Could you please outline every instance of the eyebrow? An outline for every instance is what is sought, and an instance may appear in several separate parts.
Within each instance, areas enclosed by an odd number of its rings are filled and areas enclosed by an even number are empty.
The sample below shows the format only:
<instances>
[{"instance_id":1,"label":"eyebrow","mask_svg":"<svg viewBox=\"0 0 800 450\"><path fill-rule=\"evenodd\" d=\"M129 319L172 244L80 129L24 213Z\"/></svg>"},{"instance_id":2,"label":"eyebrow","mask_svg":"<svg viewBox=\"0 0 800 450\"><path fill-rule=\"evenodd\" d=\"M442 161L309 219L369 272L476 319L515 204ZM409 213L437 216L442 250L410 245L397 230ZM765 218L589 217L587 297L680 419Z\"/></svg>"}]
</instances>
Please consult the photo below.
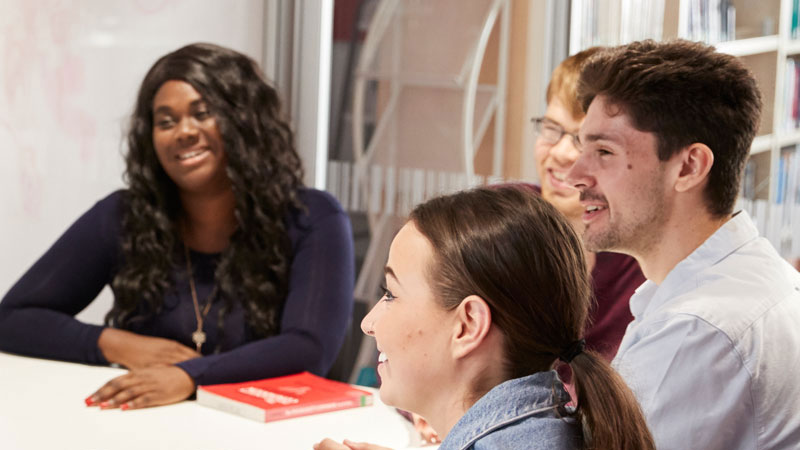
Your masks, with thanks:
<instances>
[{"instance_id":1,"label":"eyebrow","mask_svg":"<svg viewBox=\"0 0 800 450\"><path fill-rule=\"evenodd\" d=\"M543 117L543 119L554 124L559 127L566 132L574 135L578 134L579 130L579 128L575 131L574 132L567 130L567 127L557 120L550 117L545 114Z\"/></svg>"},{"instance_id":2,"label":"eyebrow","mask_svg":"<svg viewBox=\"0 0 800 450\"><path fill-rule=\"evenodd\" d=\"M556 125L562 128L562 129L566 129L564 125L557 120L554 119L546 115L542 117L544 118L543 119Z\"/></svg>"},{"instance_id":3,"label":"eyebrow","mask_svg":"<svg viewBox=\"0 0 800 450\"><path fill-rule=\"evenodd\" d=\"M581 143L593 142L602 140L609 141L615 143L621 142L618 140L607 134L599 133L597 134L589 134L585 136L585 140L580 138Z\"/></svg>"},{"instance_id":4,"label":"eyebrow","mask_svg":"<svg viewBox=\"0 0 800 450\"><path fill-rule=\"evenodd\" d=\"M396 280L398 284L402 286L397 276L391 267L387 265L387 266L384 267L384 271L385 275L387 275L391 276Z\"/></svg>"},{"instance_id":5,"label":"eyebrow","mask_svg":"<svg viewBox=\"0 0 800 450\"><path fill-rule=\"evenodd\" d=\"M556 124L561 125L558 121L550 117L545 114L542 118L548 121L552 122Z\"/></svg>"},{"instance_id":6,"label":"eyebrow","mask_svg":"<svg viewBox=\"0 0 800 450\"><path fill-rule=\"evenodd\" d=\"M153 115L156 115L162 113L168 113L172 112L172 108L170 106L166 105L161 105L153 110ZM205 100L202 98L200 98L195 100L190 103L190 108L196 107L198 104L205 103Z\"/></svg>"}]
</instances>

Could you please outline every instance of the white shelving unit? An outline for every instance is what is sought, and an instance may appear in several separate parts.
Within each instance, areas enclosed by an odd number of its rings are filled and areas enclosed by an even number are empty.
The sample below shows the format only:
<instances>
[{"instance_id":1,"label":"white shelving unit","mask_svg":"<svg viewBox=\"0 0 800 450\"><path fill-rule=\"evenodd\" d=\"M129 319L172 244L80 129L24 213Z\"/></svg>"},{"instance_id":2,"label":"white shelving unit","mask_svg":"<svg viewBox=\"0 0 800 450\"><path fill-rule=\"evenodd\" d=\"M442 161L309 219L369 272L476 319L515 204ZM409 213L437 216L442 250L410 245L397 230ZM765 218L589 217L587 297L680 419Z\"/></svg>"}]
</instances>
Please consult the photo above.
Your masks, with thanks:
<instances>
[{"instance_id":1,"label":"white shelving unit","mask_svg":"<svg viewBox=\"0 0 800 450\"><path fill-rule=\"evenodd\" d=\"M371 20L355 74L353 109L354 194L372 204L380 203L382 194L368 179L381 180L381 176L372 175L376 168L382 168L392 174L403 169L425 169L474 176L474 158L491 122L494 121L492 175L500 176L503 163L503 134L505 109L507 56L510 13L510 0L495 0L465 4L458 0L439 0L435 3L420 1L383 0ZM383 276L382 263L392 237L408 212L405 207L423 201L421 190L410 202L396 202L393 193L385 193L382 212L370 210L368 216L372 238L356 287L357 298L373 298ZM480 78L483 59L492 33L496 28L500 37L495 82L481 82ZM369 115L375 116L374 129L367 139L365 130ZM375 98L372 113L368 114L367 96L371 86ZM442 15L454 8L461 8L443 23ZM447 45L431 45L435 38ZM447 30L447 37L436 36L443 30ZM419 187L421 182L406 183Z\"/></svg>"},{"instance_id":2,"label":"white shelving unit","mask_svg":"<svg viewBox=\"0 0 800 450\"><path fill-rule=\"evenodd\" d=\"M475 157L491 127L492 176L502 176L511 1L507 0L466 1L458 0L382 0L369 25L354 77L352 128L353 140L352 195L348 203L366 202L371 239L355 287L355 298L367 300L370 307L376 300L391 239L405 221L409 209L429 196L451 189L443 183L445 174L449 179L470 180L476 177ZM492 65L491 75L481 72L493 32L497 37L497 59ZM364 341L356 363L356 367L368 367L374 360L374 346ZM469 183L455 183L464 189Z\"/></svg>"}]
</instances>

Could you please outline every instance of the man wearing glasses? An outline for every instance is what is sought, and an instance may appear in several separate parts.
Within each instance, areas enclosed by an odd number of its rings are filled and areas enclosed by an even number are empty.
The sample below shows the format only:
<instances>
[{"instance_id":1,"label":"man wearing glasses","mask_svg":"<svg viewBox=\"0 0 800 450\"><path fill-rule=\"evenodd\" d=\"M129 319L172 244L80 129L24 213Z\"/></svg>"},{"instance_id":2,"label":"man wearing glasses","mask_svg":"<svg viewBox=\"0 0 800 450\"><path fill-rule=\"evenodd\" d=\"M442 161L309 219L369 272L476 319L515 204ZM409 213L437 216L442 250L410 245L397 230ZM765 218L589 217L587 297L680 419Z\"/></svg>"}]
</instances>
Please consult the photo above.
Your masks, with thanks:
<instances>
[{"instance_id":1,"label":"man wearing glasses","mask_svg":"<svg viewBox=\"0 0 800 450\"><path fill-rule=\"evenodd\" d=\"M583 209L579 201L579 191L564 180L565 174L579 155L575 141L578 130L584 118L584 113L577 99L577 82L581 67L588 58L599 51L597 46L569 57L554 70L546 93L547 107L544 117L532 119L536 132L535 155L540 182L542 196L567 217L580 235L584 227L581 218ZM603 252L597 253L587 252L586 257L592 276L593 290L596 302L591 312L590 325L585 334L587 347L598 352L610 361L615 355L628 323L633 320L627 303L635 289L645 281L636 261L630 256L614 253ZM570 376L562 372L563 377Z\"/></svg>"}]
</instances>

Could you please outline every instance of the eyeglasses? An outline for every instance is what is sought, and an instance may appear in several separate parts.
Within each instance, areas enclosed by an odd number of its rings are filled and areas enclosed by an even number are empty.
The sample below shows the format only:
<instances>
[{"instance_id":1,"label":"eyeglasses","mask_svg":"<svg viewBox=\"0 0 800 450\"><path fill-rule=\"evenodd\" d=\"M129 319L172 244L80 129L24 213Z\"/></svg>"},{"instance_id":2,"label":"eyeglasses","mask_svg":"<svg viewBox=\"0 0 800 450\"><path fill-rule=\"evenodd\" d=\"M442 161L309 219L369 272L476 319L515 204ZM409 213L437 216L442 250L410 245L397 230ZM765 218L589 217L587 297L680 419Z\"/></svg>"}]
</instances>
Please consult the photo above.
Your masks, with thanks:
<instances>
[{"instance_id":1,"label":"eyeglasses","mask_svg":"<svg viewBox=\"0 0 800 450\"><path fill-rule=\"evenodd\" d=\"M561 126L557 123L545 117L531 119L538 139L547 144L554 145L561 141L564 136L568 135L572 138L572 142L576 149L580 149L581 146L578 135L573 133L568 132Z\"/></svg>"}]
</instances>

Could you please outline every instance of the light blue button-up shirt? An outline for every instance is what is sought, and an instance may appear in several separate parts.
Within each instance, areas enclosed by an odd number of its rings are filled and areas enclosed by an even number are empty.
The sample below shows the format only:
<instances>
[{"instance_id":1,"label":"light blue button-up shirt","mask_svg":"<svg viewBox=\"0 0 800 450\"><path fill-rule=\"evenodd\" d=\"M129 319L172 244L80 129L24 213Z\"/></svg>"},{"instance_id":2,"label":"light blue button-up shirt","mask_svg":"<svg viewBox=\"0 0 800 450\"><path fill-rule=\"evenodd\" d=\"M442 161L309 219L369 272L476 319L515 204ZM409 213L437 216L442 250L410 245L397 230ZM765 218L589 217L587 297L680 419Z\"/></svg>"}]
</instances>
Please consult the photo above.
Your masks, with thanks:
<instances>
[{"instance_id":1,"label":"light blue button-up shirt","mask_svg":"<svg viewBox=\"0 0 800 450\"><path fill-rule=\"evenodd\" d=\"M742 211L731 219L669 273L660 286L647 280L636 292L629 303L635 320L629 325L613 363L639 399L659 450L800 449L800 274L781 258L766 239L760 237L748 214Z\"/></svg>"}]
</instances>

